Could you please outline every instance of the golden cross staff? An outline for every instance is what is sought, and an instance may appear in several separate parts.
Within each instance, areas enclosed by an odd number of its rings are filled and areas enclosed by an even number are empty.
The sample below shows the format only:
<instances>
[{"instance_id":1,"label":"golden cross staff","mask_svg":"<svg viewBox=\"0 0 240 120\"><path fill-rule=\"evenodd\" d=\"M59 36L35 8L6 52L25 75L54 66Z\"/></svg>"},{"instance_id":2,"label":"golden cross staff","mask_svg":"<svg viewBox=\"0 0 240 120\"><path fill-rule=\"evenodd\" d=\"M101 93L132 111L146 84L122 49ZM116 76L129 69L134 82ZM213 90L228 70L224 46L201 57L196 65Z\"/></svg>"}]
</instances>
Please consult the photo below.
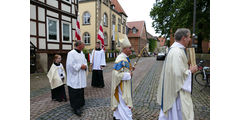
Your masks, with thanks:
<instances>
[{"instance_id":1,"label":"golden cross staff","mask_svg":"<svg viewBox=\"0 0 240 120\"><path fill-rule=\"evenodd\" d=\"M148 46L145 46L138 55L138 59L136 61L133 66L134 68L136 66L139 60L142 56L143 51L147 49L145 48Z\"/></svg>"},{"instance_id":2,"label":"golden cross staff","mask_svg":"<svg viewBox=\"0 0 240 120\"><path fill-rule=\"evenodd\" d=\"M138 53L138 58L134 64L133 66L134 67L130 69L131 73L134 69L133 68L135 68L135 67L137 64L142 55L143 51L147 49L144 49L148 46L145 46L141 51L139 55ZM131 97L132 95L132 75L131 78L130 82L131 80ZM131 67L131 62L130 65Z\"/></svg>"}]
</instances>

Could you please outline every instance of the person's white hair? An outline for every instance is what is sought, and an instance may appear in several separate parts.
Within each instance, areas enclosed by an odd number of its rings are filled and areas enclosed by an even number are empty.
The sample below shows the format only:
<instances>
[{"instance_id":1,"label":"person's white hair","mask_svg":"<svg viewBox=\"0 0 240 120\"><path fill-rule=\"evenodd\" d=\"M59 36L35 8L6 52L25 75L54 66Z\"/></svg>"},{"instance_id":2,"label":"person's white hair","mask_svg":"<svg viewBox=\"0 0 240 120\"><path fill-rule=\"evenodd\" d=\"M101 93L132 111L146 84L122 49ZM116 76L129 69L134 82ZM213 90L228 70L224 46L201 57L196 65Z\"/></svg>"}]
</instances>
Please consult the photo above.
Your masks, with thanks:
<instances>
[{"instance_id":1,"label":"person's white hair","mask_svg":"<svg viewBox=\"0 0 240 120\"><path fill-rule=\"evenodd\" d=\"M183 38L181 37L185 37L183 36L187 37L189 33L190 34L191 34L190 30L186 28L181 28L177 29L177 30L174 35L174 39L177 41L179 41Z\"/></svg>"}]
</instances>

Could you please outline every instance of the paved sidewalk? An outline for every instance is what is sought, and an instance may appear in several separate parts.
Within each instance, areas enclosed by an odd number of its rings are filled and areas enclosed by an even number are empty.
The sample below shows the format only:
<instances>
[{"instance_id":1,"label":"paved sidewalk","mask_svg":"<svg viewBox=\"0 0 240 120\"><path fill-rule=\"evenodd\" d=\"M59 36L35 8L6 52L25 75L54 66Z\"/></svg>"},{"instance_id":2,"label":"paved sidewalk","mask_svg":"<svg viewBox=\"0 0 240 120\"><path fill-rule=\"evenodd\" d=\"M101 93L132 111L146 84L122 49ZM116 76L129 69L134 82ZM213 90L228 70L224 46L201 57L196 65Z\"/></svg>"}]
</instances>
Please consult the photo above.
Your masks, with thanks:
<instances>
[{"instance_id":1,"label":"paved sidewalk","mask_svg":"<svg viewBox=\"0 0 240 120\"><path fill-rule=\"evenodd\" d=\"M52 120L56 119L63 120L80 120L78 119L87 120L112 120L112 112L110 109L110 98L111 78L111 74L113 63L108 63L103 73L104 75L105 88L95 88L91 87L91 72L88 76L87 83L87 88L85 88L85 99L86 103L84 107L83 113L81 117L76 116L72 111L70 107L69 101L65 102L60 102L51 101L50 89L48 81L45 74L39 74L31 75L31 90L30 99L31 119L44 120ZM156 92L158 85L158 81L162 67L162 61L158 61L153 57L149 57L145 58L141 58L134 72L133 79L133 102L134 106L133 113L133 120L157 120L158 118L160 106L156 102ZM209 88L207 88L200 92L201 87L194 81L193 90L193 95L192 97L194 105L195 117L196 120L203 119L201 120L209 119L210 113L209 114L210 105L209 107L210 102L209 95L210 95ZM137 59L133 59L132 63ZM42 82L42 86L40 84L40 80ZM34 84L37 87L33 87Z\"/></svg>"}]
</instances>

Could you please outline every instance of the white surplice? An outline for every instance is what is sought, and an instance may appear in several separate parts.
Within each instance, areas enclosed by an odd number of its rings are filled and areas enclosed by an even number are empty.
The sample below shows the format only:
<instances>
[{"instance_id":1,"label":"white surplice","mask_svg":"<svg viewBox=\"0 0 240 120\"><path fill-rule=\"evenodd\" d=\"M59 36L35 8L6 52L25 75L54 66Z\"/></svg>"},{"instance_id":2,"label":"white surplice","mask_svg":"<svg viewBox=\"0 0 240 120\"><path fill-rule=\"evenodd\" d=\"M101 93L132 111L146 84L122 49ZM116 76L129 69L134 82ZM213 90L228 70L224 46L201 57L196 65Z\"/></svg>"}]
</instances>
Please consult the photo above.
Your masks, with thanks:
<instances>
[{"instance_id":1,"label":"white surplice","mask_svg":"<svg viewBox=\"0 0 240 120\"><path fill-rule=\"evenodd\" d=\"M169 111L167 116L165 116L163 111L162 109L160 110L159 119L157 120L182 120L181 102L181 100L179 94L178 95L178 96L172 107ZM190 74L192 74L190 70L188 70L188 75L185 81L184 80L184 85L182 87L183 90L188 92L191 93L192 79L192 75ZM177 42L173 42L175 43L171 46L171 48L174 47L178 47L184 49L186 48L181 44Z\"/></svg>"},{"instance_id":2,"label":"white surplice","mask_svg":"<svg viewBox=\"0 0 240 120\"><path fill-rule=\"evenodd\" d=\"M57 65L58 69L58 73L61 79L65 77L65 72L63 68L62 70L63 67L61 63L60 64L58 67Z\"/></svg>"},{"instance_id":3,"label":"white surplice","mask_svg":"<svg viewBox=\"0 0 240 120\"><path fill-rule=\"evenodd\" d=\"M92 63L93 60L93 71L94 70L103 70L99 67L102 66L106 66L105 54L103 49L99 50L101 51L93 50L91 55L90 58L90 63ZM94 60L91 59L93 58Z\"/></svg>"},{"instance_id":4,"label":"white surplice","mask_svg":"<svg viewBox=\"0 0 240 120\"><path fill-rule=\"evenodd\" d=\"M75 89L84 88L85 88L87 84L86 85L87 70L80 69L82 65L86 65L87 67L87 61L83 52L79 53L75 50L72 50L68 53L67 58L66 64L67 74L67 85Z\"/></svg>"}]
</instances>

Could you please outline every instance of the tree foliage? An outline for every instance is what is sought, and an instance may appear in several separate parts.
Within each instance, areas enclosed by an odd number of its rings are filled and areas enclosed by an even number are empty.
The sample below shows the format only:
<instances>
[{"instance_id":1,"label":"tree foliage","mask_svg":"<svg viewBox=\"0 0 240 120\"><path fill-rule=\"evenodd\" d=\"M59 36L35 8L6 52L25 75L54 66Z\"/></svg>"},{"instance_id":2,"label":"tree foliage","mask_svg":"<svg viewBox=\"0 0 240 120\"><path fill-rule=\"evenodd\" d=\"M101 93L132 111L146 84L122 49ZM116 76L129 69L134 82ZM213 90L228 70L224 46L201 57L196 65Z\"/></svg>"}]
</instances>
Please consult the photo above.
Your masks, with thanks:
<instances>
[{"instance_id":1,"label":"tree foliage","mask_svg":"<svg viewBox=\"0 0 240 120\"><path fill-rule=\"evenodd\" d=\"M162 35L166 35L166 37L170 37L170 30L172 30L172 35L176 30L178 28L189 28L192 32L193 26L193 18L194 0L160 0L160 2L157 2L153 7L150 12L150 15L153 20L152 26L155 28L156 33L160 33ZM203 41L204 40L209 40L210 38L210 0L197 0L196 9L196 21L195 34L197 35L201 35Z\"/></svg>"},{"instance_id":2,"label":"tree foliage","mask_svg":"<svg viewBox=\"0 0 240 120\"><path fill-rule=\"evenodd\" d=\"M150 38L148 39L149 41L149 52L154 52L156 47L157 47L157 41L154 39Z\"/></svg>"}]
</instances>

